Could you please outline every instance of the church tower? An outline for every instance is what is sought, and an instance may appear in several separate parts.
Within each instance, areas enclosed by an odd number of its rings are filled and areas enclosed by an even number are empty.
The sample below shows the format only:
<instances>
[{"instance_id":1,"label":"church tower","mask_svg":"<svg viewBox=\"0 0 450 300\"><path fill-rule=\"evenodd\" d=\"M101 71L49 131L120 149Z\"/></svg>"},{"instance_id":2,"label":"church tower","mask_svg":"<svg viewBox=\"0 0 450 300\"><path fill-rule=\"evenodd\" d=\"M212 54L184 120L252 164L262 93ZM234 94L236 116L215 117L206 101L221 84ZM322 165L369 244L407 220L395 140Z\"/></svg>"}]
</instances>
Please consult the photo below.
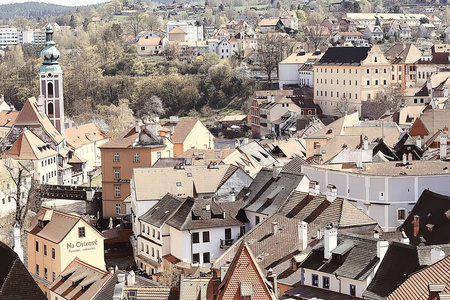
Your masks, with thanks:
<instances>
[{"instance_id":1,"label":"church tower","mask_svg":"<svg viewBox=\"0 0 450 300\"><path fill-rule=\"evenodd\" d=\"M41 52L41 56L44 60L43 64L39 70L40 88L39 104L42 112L46 114L56 129L60 132L63 137L65 137L64 108L63 93L63 73L58 61L60 53L55 46L56 44L53 40L53 29L50 23L46 26L46 47Z\"/></svg>"}]
</instances>

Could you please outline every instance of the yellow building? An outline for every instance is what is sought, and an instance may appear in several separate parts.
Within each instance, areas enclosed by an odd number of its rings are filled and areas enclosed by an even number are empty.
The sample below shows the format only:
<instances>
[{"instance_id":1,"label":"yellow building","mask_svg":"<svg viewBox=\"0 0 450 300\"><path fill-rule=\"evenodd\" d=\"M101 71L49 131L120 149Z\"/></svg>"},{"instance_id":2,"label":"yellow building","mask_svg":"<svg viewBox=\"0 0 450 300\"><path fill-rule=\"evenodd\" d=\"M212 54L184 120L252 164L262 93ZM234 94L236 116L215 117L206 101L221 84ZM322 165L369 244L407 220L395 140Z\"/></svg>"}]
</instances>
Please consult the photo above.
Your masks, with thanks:
<instances>
[{"instance_id":1,"label":"yellow building","mask_svg":"<svg viewBox=\"0 0 450 300\"><path fill-rule=\"evenodd\" d=\"M318 62L313 66L314 72L314 99L315 103L320 105L324 115L341 115L342 107L347 107L346 111L351 111L355 109L361 112L361 101L371 101L380 89L387 87L391 85L391 66L381 50L377 45L372 47L339 47L329 48Z\"/></svg>"},{"instance_id":2,"label":"yellow building","mask_svg":"<svg viewBox=\"0 0 450 300\"><path fill-rule=\"evenodd\" d=\"M27 235L28 270L46 295L49 297L48 287L67 266L76 258L99 269L105 270L104 253L104 236L79 216L65 213L42 207L32 221L30 226L26 229Z\"/></svg>"}]
</instances>

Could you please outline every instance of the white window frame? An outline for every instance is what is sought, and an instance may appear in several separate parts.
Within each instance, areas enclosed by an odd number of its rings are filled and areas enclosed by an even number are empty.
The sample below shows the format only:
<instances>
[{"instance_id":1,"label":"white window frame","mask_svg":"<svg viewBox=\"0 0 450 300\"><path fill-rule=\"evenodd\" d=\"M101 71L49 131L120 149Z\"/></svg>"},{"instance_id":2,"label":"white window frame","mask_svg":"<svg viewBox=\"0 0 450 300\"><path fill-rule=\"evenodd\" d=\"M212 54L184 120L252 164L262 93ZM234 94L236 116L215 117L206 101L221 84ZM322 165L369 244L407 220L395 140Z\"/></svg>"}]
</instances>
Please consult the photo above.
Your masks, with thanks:
<instances>
[{"instance_id":1,"label":"white window frame","mask_svg":"<svg viewBox=\"0 0 450 300\"><path fill-rule=\"evenodd\" d=\"M115 198L119 198L121 197L120 194L121 194L120 191L121 193L120 188L120 186L115 186L114 188L115 194Z\"/></svg>"},{"instance_id":2,"label":"white window frame","mask_svg":"<svg viewBox=\"0 0 450 300\"><path fill-rule=\"evenodd\" d=\"M133 162L140 162L140 157L139 153L134 153L133 158Z\"/></svg>"},{"instance_id":3,"label":"white window frame","mask_svg":"<svg viewBox=\"0 0 450 300\"><path fill-rule=\"evenodd\" d=\"M116 213L116 214L120 214L121 210L121 205L122 204L118 203L115 205Z\"/></svg>"},{"instance_id":4,"label":"white window frame","mask_svg":"<svg viewBox=\"0 0 450 300\"><path fill-rule=\"evenodd\" d=\"M407 210L404 208L398 208L397 211L397 221L402 222L406 220L407 216ZM404 218L402 219L399 218L399 213L400 211L404 211Z\"/></svg>"},{"instance_id":5,"label":"white window frame","mask_svg":"<svg viewBox=\"0 0 450 300\"><path fill-rule=\"evenodd\" d=\"M114 152L113 162L114 161L115 162L119 162L120 161L119 152Z\"/></svg>"},{"instance_id":6,"label":"white window frame","mask_svg":"<svg viewBox=\"0 0 450 300\"><path fill-rule=\"evenodd\" d=\"M116 180L120 179L120 169L114 169L114 179Z\"/></svg>"}]
</instances>

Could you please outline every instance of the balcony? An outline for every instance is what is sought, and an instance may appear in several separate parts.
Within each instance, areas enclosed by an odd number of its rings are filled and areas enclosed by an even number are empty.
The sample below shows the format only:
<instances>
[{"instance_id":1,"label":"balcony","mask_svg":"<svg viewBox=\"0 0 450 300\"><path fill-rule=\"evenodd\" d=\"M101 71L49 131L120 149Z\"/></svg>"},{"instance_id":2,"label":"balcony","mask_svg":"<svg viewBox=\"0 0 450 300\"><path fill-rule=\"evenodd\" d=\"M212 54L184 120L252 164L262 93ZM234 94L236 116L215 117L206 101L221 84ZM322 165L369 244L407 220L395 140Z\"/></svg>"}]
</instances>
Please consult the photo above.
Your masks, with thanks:
<instances>
[{"instance_id":1,"label":"balcony","mask_svg":"<svg viewBox=\"0 0 450 300\"><path fill-rule=\"evenodd\" d=\"M223 249L227 249L231 246L232 246L234 239L220 239L220 248Z\"/></svg>"}]
</instances>

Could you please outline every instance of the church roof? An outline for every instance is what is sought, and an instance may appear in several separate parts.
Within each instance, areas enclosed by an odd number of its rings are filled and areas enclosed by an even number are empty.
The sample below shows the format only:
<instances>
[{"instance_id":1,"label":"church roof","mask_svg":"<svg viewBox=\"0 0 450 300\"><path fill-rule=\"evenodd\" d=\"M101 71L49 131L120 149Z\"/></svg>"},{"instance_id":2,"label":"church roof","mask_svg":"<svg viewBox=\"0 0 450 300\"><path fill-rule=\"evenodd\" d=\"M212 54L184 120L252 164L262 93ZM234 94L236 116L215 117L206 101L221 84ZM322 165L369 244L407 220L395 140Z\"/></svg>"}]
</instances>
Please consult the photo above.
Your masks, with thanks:
<instances>
[{"instance_id":1,"label":"church roof","mask_svg":"<svg viewBox=\"0 0 450 300\"><path fill-rule=\"evenodd\" d=\"M35 98L33 97L28 99L19 114L15 121L14 126L23 125L41 125L42 127L55 142L57 144L61 143L64 139L63 137L53 125L46 115L39 113L38 104Z\"/></svg>"}]
</instances>

